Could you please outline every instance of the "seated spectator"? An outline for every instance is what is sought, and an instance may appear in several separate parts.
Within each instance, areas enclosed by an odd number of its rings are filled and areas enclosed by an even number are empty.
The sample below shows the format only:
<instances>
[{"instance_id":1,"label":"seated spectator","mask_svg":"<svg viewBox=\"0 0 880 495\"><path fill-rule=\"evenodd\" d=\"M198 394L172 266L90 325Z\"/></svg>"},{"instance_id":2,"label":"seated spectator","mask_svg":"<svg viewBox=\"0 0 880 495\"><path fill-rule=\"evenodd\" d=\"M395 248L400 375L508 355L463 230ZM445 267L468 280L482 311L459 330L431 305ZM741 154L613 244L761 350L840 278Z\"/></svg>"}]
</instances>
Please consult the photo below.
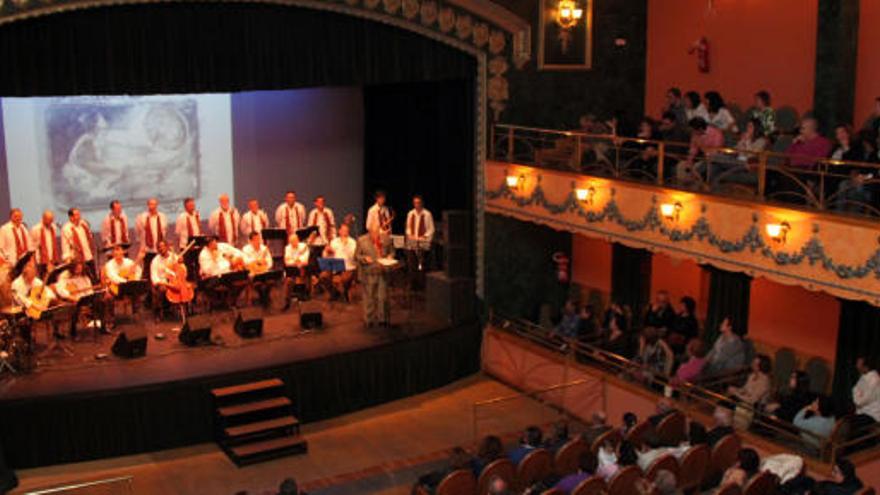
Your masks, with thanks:
<instances>
[{"instance_id":1,"label":"seated spectator","mask_svg":"<svg viewBox=\"0 0 880 495\"><path fill-rule=\"evenodd\" d=\"M755 357L751 364L751 370L744 385L740 387L732 386L726 391L740 401L754 407L762 406L767 399L771 391L771 378L769 374L773 368L769 357L763 354Z\"/></svg>"},{"instance_id":2,"label":"seated spectator","mask_svg":"<svg viewBox=\"0 0 880 495\"><path fill-rule=\"evenodd\" d=\"M832 148L832 143L819 133L819 124L817 119L813 117L807 117L802 119L798 134L794 139L792 143L786 150L786 154L790 155L790 165L796 167L809 167L815 164L818 159L826 158L830 155Z\"/></svg>"},{"instance_id":3,"label":"seated spectator","mask_svg":"<svg viewBox=\"0 0 880 495\"><path fill-rule=\"evenodd\" d=\"M708 112L708 116L707 123L725 133L737 133L738 131L735 119L729 110L720 94L716 91L709 91L704 94L704 103Z\"/></svg>"},{"instance_id":4,"label":"seated spectator","mask_svg":"<svg viewBox=\"0 0 880 495\"><path fill-rule=\"evenodd\" d=\"M669 143L686 143L689 139L689 133L686 126L688 120L678 121L675 114L668 112L663 112L661 119L657 126L658 138L662 141Z\"/></svg>"},{"instance_id":5,"label":"seated spectator","mask_svg":"<svg viewBox=\"0 0 880 495\"><path fill-rule=\"evenodd\" d=\"M664 445L656 434L650 434L645 437L644 442L641 447L637 452L638 459L637 464L643 471L647 471L651 464L657 459L665 455L670 454L680 459L690 447L689 442L683 442L679 445Z\"/></svg>"},{"instance_id":6,"label":"seated spectator","mask_svg":"<svg viewBox=\"0 0 880 495\"><path fill-rule=\"evenodd\" d=\"M707 167L705 161L710 160L716 149L724 146L724 134L718 129L708 125L706 121L698 117L691 120L689 124L691 131L690 147L687 159L676 164L676 178L682 184L687 185L700 180L702 173Z\"/></svg>"},{"instance_id":7,"label":"seated spectator","mask_svg":"<svg viewBox=\"0 0 880 495\"><path fill-rule=\"evenodd\" d=\"M591 416L590 420L586 428L582 433L582 438L587 444L591 445L603 434L611 430L611 426L607 424L607 417L604 411L595 411Z\"/></svg>"},{"instance_id":8,"label":"seated spectator","mask_svg":"<svg viewBox=\"0 0 880 495\"><path fill-rule=\"evenodd\" d=\"M668 113L672 115L674 120L682 125L686 123L687 119L685 105L683 101L682 93L680 89L676 87L672 87L667 90L666 97L666 102L662 109L661 113L664 114Z\"/></svg>"},{"instance_id":9,"label":"seated spectator","mask_svg":"<svg viewBox=\"0 0 880 495\"><path fill-rule=\"evenodd\" d=\"M863 130L858 133L858 138L864 151L864 155L863 162L876 163L880 162L880 154L878 154L878 143L880 143L879 135L877 131L869 130ZM871 195L876 196L876 192Z\"/></svg>"},{"instance_id":10,"label":"seated spectator","mask_svg":"<svg viewBox=\"0 0 880 495\"><path fill-rule=\"evenodd\" d=\"M584 114L579 119L579 131L588 134L604 134L608 133L608 128L598 121L598 120L594 114Z\"/></svg>"},{"instance_id":11,"label":"seated spectator","mask_svg":"<svg viewBox=\"0 0 880 495\"><path fill-rule=\"evenodd\" d=\"M643 329L639 342L639 350L634 362L640 363L642 367L637 374L643 381L650 384L653 378L658 376L663 377L668 377L671 373L674 362L674 354L666 342L660 338L658 329L650 326Z\"/></svg>"},{"instance_id":12,"label":"seated spectator","mask_svg":"<svg viewBox=\"0 0 880 495\"><path fill-rule=\"evenodd\" d=\"M645 143L627 142L622 144L622 150L631 152L635 154L627 163L626 167L628 175L640 179L644 179L649 178L653 180L656 176L655 172L658 158L657 145L654 143ZM639 139L654 141L659 139L655 122L649 117L644 117L640 123L635 137Z\"/></svg>"},{"instance_id":13,"label":"seated spectator","mask_svg":"<svg viewBox=\"0 0 880 495\"><path fill-rule=\"evenodd\" d=\"M716 443L726 436L734 433L733 424L733 414L731 410L721 406L717 406L713 413L713 426L707 433L707 442L710 447L714 447Z\"/></svg>"},{"instance_id":14,"label":"seated spectator","mask_svg":"<svg viewBox=\"0 0 880 495\"><path fill-rule=\"evenodd\" d=\"M609 306L606 310L603 316L602 325L602 329L607 331L610 327L611 321L614 318L621 318L625 323L626 319L626 315L624 310L624 306L618 302L612 301Z\"/></svg>"},{"instance_id":15,"label":"seated spectator","mask_svg":"<svg viewBox=\"0 0 880 495\"><path fill-rule=\"evenodd\" d=\"M578 471L564 476L555 486L555 488L567 494L571 493L579 484L590 477L596 472L597 464L596 457L589 451L585 451L580 454L578 462Z\"/></svg>"},{"instance_id":16,"label":"seated spectator","mask_svg":"<svg viewBox=\"0 0 880 495\"><path fill-rule=\"evenodd\" d=\"M809 375L803 371L793 371L789 378L787 390L780 394L775 401L767 405L765 411L780 420L791 423L798 412L815 400L815 395L810 390L810 384Z\"/></svg>"},{"instance_id":17,"label":"seated spectator","mask_svg":"<svg viewBox=\"0 0 880 495\"><path fill-rule=\"evenodd\" d=\"M306 492L300 490L296 481L294 478L285 478L281 483L279 487L278 495L307 495Z\"/></svg>"},{"instance_id":18,"label":"seated spectator","mask_svg":"<svg viewBox=\"0 0 880 495\"><path fill-rule=\"evenodd\" d=\"M746 125L745 131L741 134L735 148L738 152L734 160L725 157L718 162L713 170L712 182L713 188L723 183L733 183L747 185L754 185L758 183L758 177L756 171L760 153L764 151L770 142L764 134L763 127L758 119L750 119Z\"/></svg>"},{"instance_id":19,"label":"seated spectator","mask_svg":"<svg viewBox=\"0 0 880 495\"><path fill-rule=\"evenodd\" d=\"M608 329L604 332L603 339L600 345L604 350L610 353L626 357L629 353L629 340L627 335L624 330L625 326L625 321L623 317L615 315L610 321Z\"/></svg>"},{"instance_id":20,"label":"seated spectator","mask_svg":"<svg viewBox=\"0 0 880 495\"><path fill-rule=\"evenodd\" d=\"M828 196L835 194L834 202L836 210L858 212L871 202L871 191L866 183L876 171L874 168L846 164L848 165L832 165L830 171L836 175L846 175L846 180L838 177L827 177L825 186ZM862 141L858 136L854 135L851 127L847 125L840 125L835 130L837 145L831 156L832 160L853 161L865 161L867 157L862 146Z\"/></svg>"},{"instance_id":21,"label":"seated spectator","mask_svg":"<svg viewBox=\"0 0 880 495\"><path fill-rule=\"evenodd\" d=\"M690 421L688 424L688 442L691 447L701 445L708 445L708 433L704 425L697 421Z\"/></svg>"},{"instance_id":22,"label":"seated spectator","mask_svg":"<svg viewBox=\"0 0 880 495\"><path fill-rule=\"evenodd\" d=\"M563 420L561 420L554 423L553 427L553 431L550 437L544 442L544 448L554 453L567 443L570 439L569 434L569 426L567 422Z\"/></svg>"},{"instance_id":23,"label":"seated spectator","mask_svg":"<svg viewBox=\"0 0 880 495\"><path fill-rule=\"evenodd\" d=\"M430 493L434 493L436 488L447 475L455 471L465 469L470 469L471 465L471 458L463 448L455 446L445 467L421 476L413 487L411 493L414 495L418 493L419 486L425 489Z\"/></svg>"},{"instance_id":24,"label":"seated spectator","mask_svg":"<svg viewBox=\"0 0 880 495\"><path fill-rule=\"evenodd\" d=\"M719 485L721 487L733 484L743 488L750 479L758 473L760 465L760 457L754 449L748 448L739 450L737 463L726 470Z\"/></svg>"},{"instance_id":25,"label":"seated spectator","mask_svg":"<svg viewBox=\"0 0 880 495\"><path fill-rule=\"evenodd\" d=\"M880 375L875 369L871 361L866 357L860 357L856 359L856 368L861 376L852 390L853 402L856 408L856 415L852 421L853 428L857 430L873 425L880 421Z\"/></svg>"},{"instance_id":26,"label":"seated spectator","mask_svg":"<svg viewBox=\"0 0 880 495\"><path fill-rule=\"evenodd\" d=\"M673 380L673 384L694 383L699 380L707 363L705 347L701 339L694 339L687 343L687 353L688 359L680 365Z\"/></svg>"},{"instance_id":27,"label":"seated spectator","mask_svg":"<svg viewBox=\"0 0 880 495\"><path fill-rule=\"evenodd\" d=\"M850 125L842 124L835 127L835 145L830 157L832 160L847 161L862 161L864 157L861 147L861 143L857 139Z\"/></svg>"},{"instance_id":28,"label":"seated spectator","mask_svg":"<svg viewBox=\"0 0 880 495\"><path fill-rule=\"evenodd\" d=\"M675 474L666 469L657 471L653 486L653 491L648 493L652 493L656 495L682 495L682 491L678 487L678 483Z\"/></svg>"},{"instance_id":29,"label":"seated spectator","mask_svg":"<svg viewBox=\"0 0 880 495\"><path fill-rule=\"evenodd\" d=\"M508 488L507 482L497 476L493 476L489 483L488 495L512 495L511 491Z\"/></svg>"},{"instance_id":30,"label":"seated spectator","mask_svg":"<svg viewBox=\"0 0 880 495\"><path fill-rule=\"evenodd\" d=\"M625 412L622 417L622 421L620 431L621 435L625 437L628 432L634 427L638 424L638 418L636 414L631 412Z\"/></svg>"},{"instance_id":31,"label":"seated spectator","mask_svg":"<svg viewBox=\"0 0 880 495\"><path fill-rule=\"evenodd\" d=\"M690 91L685 94L683 101L685 108L685 115L687 119L686 123L690 123L693 119L698 118L708 121L709 117L708 112L705 106L702 102L699 93L694 91Z\"/></svg>"},{"instance_id":32,"label":"seated spectator","mask_svg":"<svg viewBox=\"0 0 880 495\"><path fill-rule=\"evenodd\" d=\"M564 306L559 324L554 328L554 335L560 337L567 339L574 339L578 337L579 328L580 326L580 319L577 310L576 303L572 300L567 300Z\"/></svg>"},{"instance_id":33,"label":"seated spectator","mask_svg":"<svg viewBox=\"0 0 880 495\"><path fill-rule=\"evenodd\" d=\"M803 463L801 471L791 478L787 480L782 480L778 491L780 495L810 495L815 485L815 480L806 473L807 464Z\"/></svg>"},{"instance_id":34,"label":"seated spectator","mask_svg":"<svg viewBox=\"0 0 880 495\"><path fill-rule=\"evenodd\" d=\"M655 414L649 417L648 420L655 428L663 419L673 413L677 412L677 410L670 399L664 397L657 402Z\"/></svg>"},{"instance_id":35,"label":"seated spectator","mask_svg":"<svg viewBox=\"0 0 880 495\"><path fill-rule=\"evenodd\" d=\"M633 465L637 465L638 457L636 449L634 445L627 441L623 441L618 446L616 450L611 450L608 445L600 447L598 455L598 466L595 474L602 477L607 480L611 478L616 472L625 467Z\"/></svg>"},{"instance_id":36,"label":"seated spectator","mask_svg":"<svg viewBox=\"0 0 880 495\"><path fill-rule=\"evenodd\" d=\"M864 486L862 482L857 476L855 467L853 463L847 459L843 458L838 458L833 466L830 479L825 481L817 482L812 494L819 495L854 495Z\"/></svg>"},{"instance_id":37,"label":"seated spectator","mask_svg":"<svg viewBox=\"0 0 880 495\"><path fill-rule=\"evenodd\" d=\"M523 438L520 441L520 445L508 453L508 457L514 465L518 465L527 454L536 449L541 447L543 440L543 435L540 429L536 426L530 426L525 430Z\"/></svg>"},{"instance_id":38,"label":"seated spectator","mask_svg":"<svg viewBox=\"0 0 880 495\"><path fill-rule=\"evenodd\" d=\"M671 326L667 335L667 342L676 354L681 354L690 340L696 338L699 334L699 324L695 315L696 306L696 302L691 296L685 296L680 299L679 311L676 313Z\"/></svg>"},{"instance_id":39,"label":"seated spectator","mask_svg":"<svg viewBox=\"0 0 880 495\"><path fill-rule=\"evenodd\" d=\"M760 122L762 128L767 136L773 136L776 132L776 115L775 111L771 106L771 97L768 91L760 90L754 96L754 107L750 113L750 119L754 119Z\"/></svg>"},{"instance_id":40,"label":"seated spectator","mask_svg":"<svg viewBox=\"0 0 880 495\"><path fill-rule=\"evenodd\" d=\"M725 317L718 328L720 333L707 357L707 364L705 372L706 376L714 376L742 369L746 364L746 348L745 344L739 335L734 332L734 328L730 317Z\"/></svg>"},{"instance_id":41,"label":"seated spectator","mask_svg":"<svg viewBox=\"0 0 880 495\"><path fill-rule=\"evenodd\" d=\"M643 323L645 327L652 327L656 328L661 336L665 336L667 332L672 326L676 316L675 311L670 302L668 291L661 290L657 292L654 300L647 309L645 315Z\"/></svg>"},{"instance_id":42,"label":"seated spectator","mask_svg":"<svg viewBox=\"0 0 880 495\"><path fill-rule=\"evenodd\" d=\"M816 448L820 448L823 442L829 438L835 425L834 406L830 397L825 396L821 396L810 404L799 411L794 418L793 423L796 427L810 433L801 433L801 437L806 444Z\"/></svg>"},{"instance_id":43,"label":"seated spectator","mask_svg":"<svg viewBox=\"0 0 880 495\"><path fill-rule=\"evenodd\" d=\"M504 456L503 447L500 438L494 435L487 435L481 442L478 448L477 454L471 461L471 469L477 479L485 467L492 462Z\"/></svg>"},{"instance_id":44,"label":"seated spectator","mask_svg":"<svg viewBox=\"0 0 880 495\"><path fill-rule=\"evenodd\" d=\"M595 318L593 311L593 307L590 305L583 305L579 307L578 317L579 321L578 322L579 327L578 331L579 339L594 340L597 334L597 330Z\"/></svg>"}]
</instances>

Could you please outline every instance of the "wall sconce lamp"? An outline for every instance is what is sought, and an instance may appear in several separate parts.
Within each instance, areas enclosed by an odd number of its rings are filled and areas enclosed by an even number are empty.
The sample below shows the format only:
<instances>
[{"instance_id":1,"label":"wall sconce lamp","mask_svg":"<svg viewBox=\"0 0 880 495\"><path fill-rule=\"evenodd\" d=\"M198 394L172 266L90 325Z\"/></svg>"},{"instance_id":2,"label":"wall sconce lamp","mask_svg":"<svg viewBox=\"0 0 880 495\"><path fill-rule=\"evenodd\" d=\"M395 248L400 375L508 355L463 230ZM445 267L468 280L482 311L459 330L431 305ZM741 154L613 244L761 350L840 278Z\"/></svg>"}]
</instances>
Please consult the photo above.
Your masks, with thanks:
<instances>
[{"instance_id":1,"label":"wall sconce lamp","mask_svg":"<svg viewBox=\"0 0 880 495\"><path fill-rule=\"evenodd\" d=\"M680 213L683 208L682 204L679 201L674 203L664 203L660 205L660 211L662 216L667 220L677 222L679 219Z\"/></svg>"},{"instance_id":2,"label":"wall sconce lamp","mask_svg":"<svg viewBox=\"0 0 880 495\"><path fill-rule=\"evenodd\" d=\"M577 3L575 0L559 0L556 11L556 21L560 28L567 30L572 28L583 18L584 11Z\"/></svg>"},{"instance_id":3,"label":"wall sconce lamp","mask_svg":"<svg viewBox=\"0 0 880 495\"><path fill-rule=\"evenodd\" d=\"M525 181L525 177L523 173L518 176L514 175L510 175L506 176L506 184L508 188L519 191L522 187Z\"/></svg>"},{"instance_id":4,"label":"wall sconce lamp","mask_svg":"<svg viewBox=\"0 0 880 495\"><path fill-rule=\"evenodd\" d=\"M589 205L593 205L593 199L595 195L595 187L590 186L586 188L579 188L575 189L575 195L577 200L581 203Z\"/></svg>"},{"instance_id":5,"label":"wall sconce lamp","mask_svg":"<svg viewBox=\"0 0 880 495\"><path fill-rule=\"evenodd\" d=\"M791 228L788 222L784 221L780 223L770 223L766 224L765 229L768 236L777 243L784 245L787 239L787 235Z\"/></svg>"}]
</instances>

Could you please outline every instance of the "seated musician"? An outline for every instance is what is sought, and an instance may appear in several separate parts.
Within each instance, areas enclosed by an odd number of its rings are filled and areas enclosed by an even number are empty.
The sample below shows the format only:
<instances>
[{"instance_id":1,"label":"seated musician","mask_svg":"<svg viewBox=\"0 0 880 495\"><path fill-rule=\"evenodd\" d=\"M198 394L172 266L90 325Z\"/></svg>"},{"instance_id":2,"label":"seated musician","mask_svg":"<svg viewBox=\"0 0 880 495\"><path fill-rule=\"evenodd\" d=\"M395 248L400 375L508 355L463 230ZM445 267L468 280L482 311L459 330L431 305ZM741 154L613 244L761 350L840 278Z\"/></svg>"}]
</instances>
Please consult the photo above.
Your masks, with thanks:
<instances>
[{"instance_id":1,"label":"seated musician","mask_svg":"<svg viewBox=\"0 0 880 495\"><path fill-rule=\"evenodd\" d=\"M357 242L350 237L348 225L344 224L338 228L338 236L332 239L324 251L324 257L343 259L345 270L341 273L332 273L328 271L322 272L319 277L321 284L331 293L331 300L343 298L347 303L350 299L349 290L355 279L357 264L355 260L355 254L357 247Z\"/></svg>"},{"instance_id":2,"label":"seated musician","mask_svg":"<svg viewBox=\"0 0 880 495\"><path fill-rule=\"evenodd\" d=\"M267 272L271 269L273 262L272 256L268 247L263 243L261 233L252 230L248 236L248 243L242 249L242 253L245 265L250 273L251 277ZM267 283L254 283L254 287L258 293L260 303L264 308L268 308L269 304L269 292L271 288L271 284Z\"/></svg>"},{"instance_id":3,"label":"seated musician","mask_svg":"<svg viewBox=\"0 0 880 495\"><path fill-rule=\"evenodd\" d=\"M237 266L241 261L241 252L229 244L218 242L217 236L210 236L206 245L199 254L199 271L203 284L204 289L213 300L217 301L221 298L226 298L226 304L231 305L239 293L218 284L220 276L232 272L234 262Z\"/></svg>"},{"instance_id":4,"label":"seated musician","mask_svg":"<svg viewBox=\"0 0 880 495\"><path fill-rule=\"evenodd\" d=\"M158 304L154 304L154 308L158 314L164 313L168 307L168 301L165 295L168 285L172 281L174 274L172 266L177 260L177 256L170 249L166 240L160 240L157 245L157 252L150 264L150 279L155 295L154 301L159 301Z\"/></svg>"},{"instance_id":5,"label":"seated musician","mask_svg":"<svg viewBox=\"0 0 880 495\"><path fill-rule=\"evenodd\" d=\"M58 279L54 286L55 292L62 300L76 305L74 316L71 321L70 334L72 338L76 338L76 326L81 316L87 310L81 303L82 299L94 293L94 287L91 280L86 273L82 260L75 260L68 269L63 271L58 277ZM97 300L94 307L90 308L93 318L103 318L103 305L101 301ZM102 324L100 331L103 333L109 333Z\"/></svg>"},{"instance_id":6,"label":"seated musician","mask_svg":"<svg viewBox=\"0 0 880 495\"><path fill-rule=\"evenodd\" d=\"M11 288L15 302L20 306L24 307L27 314L34 320L39 320L42 312L48 309L56 299L56 296L50 287L44 285L43 281L37 277L37 269L35 263L31 262L26 264L21 273L12 283ZM55 337L60 339L65 337L55 327Z\"/></svg>"},{"instance_id":7,"label":"seated musician","mask_svg":"<svg viewBox=\"0 0 880 495\"><path fill-rule=\"evenodd\" d=\"M306 286L305 293L309 294L308 283L308 270L310 249L308 244L300 241L296 233L291 233L288 239L289 243L285 246L284 255L284 261L285 267L294 268L296 273L293 278L288 278L287 281L286 291L287 295L284 310L288 309L290 304L291 294L295 285Z\"/></svg>"},{"instance_id":8,"label":"seated musician","mask_svg":"<svg viewBox=\"0 0 880 495\"><path fill-rule=\"evenodd\" d=\"M140 279L142 274L142 268L126 256L126 251L122 245L115 245L112 250L112 258L104 264L103 274L109 287L109 294L117 300L121 299L119 288L121 284ZM115 320L115 308L112 302L109 306L109 316ZM136 312L136 301L130 297L132 306L131 310L133 314Z\"/></svg>"}]
</instances>

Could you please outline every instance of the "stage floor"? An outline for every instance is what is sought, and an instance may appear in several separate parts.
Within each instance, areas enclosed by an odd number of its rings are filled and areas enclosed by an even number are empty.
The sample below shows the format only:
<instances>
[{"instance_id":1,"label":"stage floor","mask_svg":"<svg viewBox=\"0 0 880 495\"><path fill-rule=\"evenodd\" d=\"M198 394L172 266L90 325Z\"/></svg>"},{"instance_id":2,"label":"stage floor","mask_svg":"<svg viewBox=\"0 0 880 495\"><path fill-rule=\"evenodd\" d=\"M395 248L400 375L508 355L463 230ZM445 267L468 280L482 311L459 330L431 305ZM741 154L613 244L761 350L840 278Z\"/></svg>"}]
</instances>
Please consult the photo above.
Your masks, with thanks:
<instances>
[{"instance_id":1,"label":"stage floor","mask_svg":"<svg viewBox=\"0 0 880 495\"><path fill-rule=\"evenodd\" d=\"M39 364L31 374L0 375L0 395L3 401L119 390L264 368L368 348L407 339L448 327L448 323L433 319L425 313L423 300L418 293L406 309L399 301L392 305L392 329L366 329L362 322L362 307L359 300L350 303L325 301L321 297L310 303L324 314L324 330L301 332L296 305L284 312L274 308L265 313L263 337L243 339L233 331L234 311L220 311L210 314L214 344L189 348L178 342L179 323L156 322L149 312L138 314L137 322L145 326L148 336L147 355L141 358L125 359L112 355L110 348L117 335L104 335L94 342L90 332L77 342L64 341L75 353L71 357L59 352L39 354ZM39 329L38 340L45 344L45 330ZM108 355L103 360L95 357L100 353ZM165 339L158 339L156 334L165 334ZM118 331L128 326L122 323Z\"/></svg>"}]
</instances>

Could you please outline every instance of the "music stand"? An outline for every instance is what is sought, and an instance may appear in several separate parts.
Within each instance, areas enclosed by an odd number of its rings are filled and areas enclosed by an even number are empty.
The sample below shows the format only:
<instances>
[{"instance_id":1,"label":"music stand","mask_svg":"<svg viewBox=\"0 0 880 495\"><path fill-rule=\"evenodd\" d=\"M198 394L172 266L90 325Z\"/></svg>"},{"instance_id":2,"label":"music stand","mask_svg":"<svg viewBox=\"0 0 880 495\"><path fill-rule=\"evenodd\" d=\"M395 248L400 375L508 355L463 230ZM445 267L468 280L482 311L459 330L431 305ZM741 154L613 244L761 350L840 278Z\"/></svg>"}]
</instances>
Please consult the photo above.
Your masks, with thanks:
<instances>
[{"instance_id":1,"label":"music stand","mask_svg":"<svg viewBox=\"0 0 880 495\"><path fill-rule=\"evenodd\" d=\"M17 261L12 270L10 278L12 280L16 279L21 273L26 265L34 258L35 254L33 251L28 251Z\"/></svg>"},{"instance_id":2,"label":"music stand","mask_svg":"<svg viewBox=\"0 0 880 495\"><path fill-rule=\"evenodd\" d=\"M285 229L277 228L265 228L261 231L261 235L265 243L270 240L275 241L287 242L287 233Z\"/></svg>"},{"instance_id":3,"label":"music stand","mask_svg":"<svg viewBox=\"0 0 880 495\"><path fill-rule=\"evenodd\" d=\"M73 263L65 263L58 266L52 271L47 275L45 283L47 285L51 285L56 283L61 273L69 269L73 266Z\"/></svg>"},{"instance_id":4,"label":"music stand","mask_svg":"<svg viewBox=\"0 0 880 495\"><path fill-rule=\"evenodd\" d=\"M68 323L74 314L75 305L71 304L62 304L64 305L53 306L42 312L40 320L47 322L51 325L53 333L55 332L55 323ZM52 344L46 349L45 353L50 353L59 350L69 356L73 356L74 352L70 347L64 344L56 337Z\"/></svg>"},{"instance_id":5,"label":"music stand","mask_svg":"<svg viewBox=\"0 0 880 495\"><path fill-rule=\"evenodd\" d=\"M223 285L240 285L247 282L249 278L249 272L246 270L242 270L238 271L234 271L230 272L220 275L219 279L219 283Z\"/></svg>"},{"instance_id":6,"label":"music stand","mask_svg":"<svg viewBox=\"0 0 880 495\"><path fill-rule=\"evenodd\" d=\"M345 261L341 258L329 258L323 257L318 259L318 265L321 272L325 272L326 271L334 274L341 273L345 271Z\"/></svg>"},{"instance_id":7,"label":"music stand","mask_svg":"<svg viewBox=\"0 0 880 495\"><path fill-rule=\"evenodd\" d=\"M284 274L284 271L279 269L280 270L273 270L265 272L260 274L254 275L253 280L254 283L263 283L276 282L281 280Z\"/></svg>"},{"instance_id":8,"label":"music stand","mask_svg":"<svg viewBox=\"0 0 880 495\"><path fill-rule=\"evenodd\" d=\"M304 227L306 228L296 230L296 234L298 238L301 242L307 242L308 238L314 233L318 233L318 226L314 225L315 226Z\"/></svg>"},{"instance_id":9,"label":"music stand","mask_svg":"<svg viewBox=\"0 0 880 495\"><path fill-rule=\"evenodd\" d=\"M132 280L119 285L119 289L118 293L119 297L127 297L136 298L144 295L150 290L150 282L147 280Z\"/></svg>"}]
</instances>

